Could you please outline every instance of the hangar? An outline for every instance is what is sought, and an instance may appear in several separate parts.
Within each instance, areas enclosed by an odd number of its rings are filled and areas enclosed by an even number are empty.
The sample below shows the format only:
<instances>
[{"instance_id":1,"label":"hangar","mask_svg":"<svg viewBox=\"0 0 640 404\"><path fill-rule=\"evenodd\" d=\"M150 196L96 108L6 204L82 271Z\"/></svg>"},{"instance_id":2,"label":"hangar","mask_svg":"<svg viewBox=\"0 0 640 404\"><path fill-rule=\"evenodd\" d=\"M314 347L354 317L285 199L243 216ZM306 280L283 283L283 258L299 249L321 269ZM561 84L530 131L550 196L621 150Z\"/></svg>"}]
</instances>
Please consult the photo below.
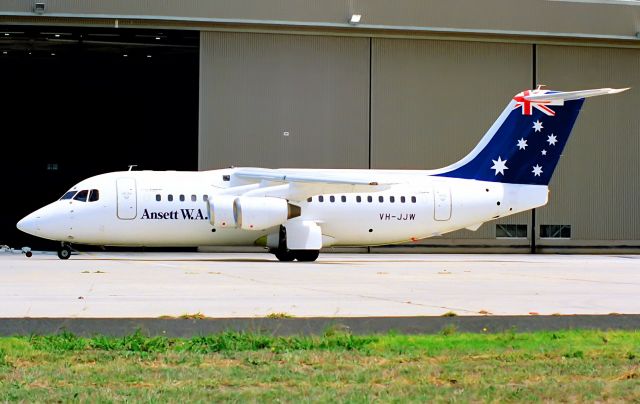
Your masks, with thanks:
<instances>
[{"instance_id":1,"label":"hangar","mask_svg":"<svg viewBox=\"0 0 640 404\"><path fill-rule=\"evenodd\" d=\"M640 148L640 3L629 0L498 0L476 1L399 0L392 2L373 0L253 0L96 1L47 0L43 1L0 1L0 65L2 69L3 154L0 165L6 178L0 221L0 244L38 246L38 242L14 230L18 218L60 195L77 180L102 172L126 169L203 170L230 166L433 169L456 161L472 149L514 93L541 84L563 90L609 87L633 87L622 96L588 100L550 186L552 193L548 206L486 224L475 232L465 230L406 246L386 247L395 251L631 251L640 249L640 166L637 159Z\"/></svg>"}]
</instances>

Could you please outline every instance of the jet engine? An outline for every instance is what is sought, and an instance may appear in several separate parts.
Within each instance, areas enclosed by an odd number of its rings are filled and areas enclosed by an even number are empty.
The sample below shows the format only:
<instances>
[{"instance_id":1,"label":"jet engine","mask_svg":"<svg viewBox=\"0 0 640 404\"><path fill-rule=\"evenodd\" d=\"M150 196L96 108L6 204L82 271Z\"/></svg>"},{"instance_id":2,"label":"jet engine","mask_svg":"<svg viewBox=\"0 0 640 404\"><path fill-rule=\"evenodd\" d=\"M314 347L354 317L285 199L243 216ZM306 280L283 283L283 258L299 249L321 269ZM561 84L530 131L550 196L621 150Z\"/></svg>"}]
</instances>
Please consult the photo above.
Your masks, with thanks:
<instances>
[{"instance_id":1,"label":"jet engine","mask_svg":"<svg viewBox=\"0 0 640 404\"><path fill-rule=\"evenodd\" d=\"M210 223L215 227L224 228L234 228L238 226L234 215L234 202L237 196L223 195L211 195L208 201L208 206Z\"/></svg>"},{"instance_id":2,"label":"jet engine","mask_svg":"<svg viewBox=\"0 0 640 404\"><path fill-rule=\"evenodd\" d=\"M272 197L237 197L234 202L234 210L237 227L246 230L262 230L279 225L285 222L289 219L297 217L301 215L301 211L300 207L289 203L284 199Z\"/></svg>"}]
</instances>

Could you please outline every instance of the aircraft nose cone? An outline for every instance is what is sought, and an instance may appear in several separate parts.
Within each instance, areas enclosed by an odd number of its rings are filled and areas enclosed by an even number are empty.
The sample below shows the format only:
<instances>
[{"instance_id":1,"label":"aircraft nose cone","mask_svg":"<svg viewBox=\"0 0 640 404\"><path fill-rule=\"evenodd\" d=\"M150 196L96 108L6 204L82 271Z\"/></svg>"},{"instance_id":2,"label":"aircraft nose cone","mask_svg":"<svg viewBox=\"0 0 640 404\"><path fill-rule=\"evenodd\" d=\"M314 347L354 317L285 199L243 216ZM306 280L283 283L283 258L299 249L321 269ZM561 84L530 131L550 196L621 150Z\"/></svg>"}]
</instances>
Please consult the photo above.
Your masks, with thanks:
<instances>
[{"instance_id":1,"label":"aircraft nose cone","mask_svg":"<svg viewBox=\"0 0 640 404\"><path fill-rule=\"evenodd\" d=\"M33 213L20 220L17 224L17 228L22 231L29 234L35 234L38 229L38 218Z\"/></svg>"}]
</instances>

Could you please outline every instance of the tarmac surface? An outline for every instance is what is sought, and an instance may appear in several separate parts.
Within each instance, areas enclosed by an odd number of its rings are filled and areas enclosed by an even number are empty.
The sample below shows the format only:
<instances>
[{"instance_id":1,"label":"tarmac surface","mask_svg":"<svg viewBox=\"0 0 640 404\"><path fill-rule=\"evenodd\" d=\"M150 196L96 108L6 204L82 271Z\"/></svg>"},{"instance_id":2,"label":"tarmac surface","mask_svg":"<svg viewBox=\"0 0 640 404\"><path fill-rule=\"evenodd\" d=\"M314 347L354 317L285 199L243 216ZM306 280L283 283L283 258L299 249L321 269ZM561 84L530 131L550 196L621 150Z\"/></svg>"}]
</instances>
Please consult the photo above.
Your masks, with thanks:
<instances>
[{"instance_id":1,"label":"tarmac surface","mask_svg":"<svg viewBox=\"0 0 640 404\"><path fill-rule=\"evenodd\" d=\"M640 314L640 256L568 255L455 255L379 254L324 254L314 263L280 263L270 254L158 253L83 253L63 262L53 253L34 252L33 258L26 258L22 253L0 253L0 318L154 318L198 313L212 318L256 318L282 314L298 317L381 317L440 316L450 311L460 316L509 315Z\"/></svg>"}]
</instances>

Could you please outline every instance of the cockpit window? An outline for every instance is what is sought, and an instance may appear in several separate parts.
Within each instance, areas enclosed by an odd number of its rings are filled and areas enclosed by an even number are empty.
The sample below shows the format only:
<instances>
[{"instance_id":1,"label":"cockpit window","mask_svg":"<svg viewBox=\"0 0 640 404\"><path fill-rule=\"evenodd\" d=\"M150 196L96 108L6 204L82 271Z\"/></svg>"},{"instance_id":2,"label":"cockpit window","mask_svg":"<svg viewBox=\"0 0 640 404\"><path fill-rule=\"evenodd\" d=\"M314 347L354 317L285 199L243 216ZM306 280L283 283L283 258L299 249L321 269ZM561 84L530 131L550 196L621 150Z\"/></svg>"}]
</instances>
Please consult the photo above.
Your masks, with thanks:
<instances>
[{"instance_id":1,"label":"cockpit window","mask_svg":"<svg viewBox=\"0 0 640 404\"><path fill-rule=\"evenodd\" d=\"M65 200L72 199L74 195L75 195L77 191L68 191L59 199L61 200Z\"/></svg>"},{"instance_id":2,"label":"cockpit window","mask_svg":"<svg viewBox=\"0 0 640 404\"><path fill-rule=\"evenodd\" d=\"M99 190L95 189L94 189L90 191L89 198L89 202L99 201Z\"/></svg>"},{"instance_id":3,"label":"cockpit window","mask_svg":"<svg viewBox=\"0 0 640 404\"><path fill-rule=\"evenodd\" d=\"M77 193L73 199L76 200L84 202L88 201L87 200L89 190L82 190Z\"/></svg>"}]
</instances>

